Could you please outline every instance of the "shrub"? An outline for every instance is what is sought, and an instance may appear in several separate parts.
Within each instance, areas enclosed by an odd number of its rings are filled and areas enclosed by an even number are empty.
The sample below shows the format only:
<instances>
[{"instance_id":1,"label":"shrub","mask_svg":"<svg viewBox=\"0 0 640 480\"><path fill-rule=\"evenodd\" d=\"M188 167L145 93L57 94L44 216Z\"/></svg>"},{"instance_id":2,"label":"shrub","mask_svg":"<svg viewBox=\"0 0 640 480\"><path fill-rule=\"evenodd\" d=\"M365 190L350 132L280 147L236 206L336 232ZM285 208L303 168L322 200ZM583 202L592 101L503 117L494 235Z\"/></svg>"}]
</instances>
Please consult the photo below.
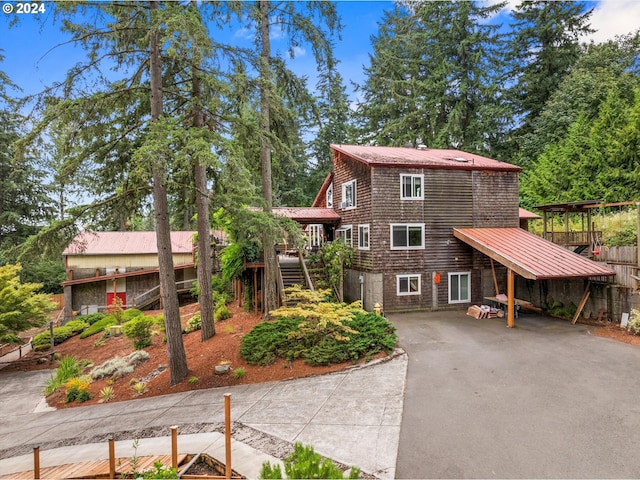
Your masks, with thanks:
<instances>
[{"instance_id":1,"label":"shrub","mask_svg":"<svg viewBox=\"0 0 640 480\"><path fill-rule=\"evenodd\" d=\"M76 377L72 378L65 383L66 391L65 401L68 403L70 402L77 401L81 403L86 401L92 398L92 395L89 389L90 379L86 377Z\"/></svg>"},{"instance_id":2,"label":"shrub","mask_svg":"<svg viewBox=\"0 0 640 480\"><path fill-rule=\"evenodd\" d=\"M86 338L93 335L101 332L113 325L118 325L117 320L113 315L108 315L99 320L94 323L80 334L80 338Z\"/></svg>"},{"instance_id":3,"label":"shrub","mask_svg":"<svg viewBox=\"0 0 640 480\"><path fill-rule=\"evenodd\" d=\"M155 319L150 316L146 316L142 315L134 318L128 322L123 327L123 332L125 336L133 340L134 348L140 350L152 344L151 337L151 327L155 324Z\"/></svg>"},{"instance_id":4,"label":"shrub","mask_svg":"<svg viewBox=\"0 0 640 480\"><path fill-rule=\"evenodd\" d=\"M126 322L134 318L143 314L140 310L133 308L125 310L124 310L122 314L122 322Z\"/></svg>"},{"instance_id":5,"label":"shrub","mask_svg":"<svg viewBox=\"0 0 640 480\"><path fill-rule=\"evenodd\" d=\"M136 382L131 385L131 389L138 395L142 395L147 392L147 387L146 383L139 381L137 382Z\"/></svg>"},{"instance_id":6,"label":"shrub","mask_svg":"<svg viewBox=\"0 0 640 480\"><path fill-rule=\"evenodd\" d=\"M290 360L302 357L310 365L326 365L348 361L355 361L363 357L369 357L383 350L389 352L394 348L396 341L395 327L383 317L360 310L355 310L350 319L337 320L342 314L331 317L333 321L318 321L311 316L309 318L295 317L290 318L284 317L277 320L259 324L243 337L240 353L249 364L267 365L279 358ZM333 309L350 308L339 304L321 304L317 305L316 311L325 316ZM290 309L291 312L299 312L299 309Z\"/></svg>"},{"instance_id":7,"label":"shrub","mask_svg":"<svg viewBox=\"0 0 640 480\"><path fill-rule=\"evenodd\" d=\"M635 309L631 309L630 315L627 326L627 330L635 335L640 335L640 310Z\"/></svg>"},{"instance_id":8,"label":"shrub","mask_svg":"<svg viewBox=\"0 0 640 480\"><path fill-rule=\"evenodd\" d=\"M231 312L228 307L224 304L218 306L215 310L214 315L214 322L222 321L228 319L232 316Z\"/></svg>"},{"instance_id":9,"label":"shrub","mask_svg":"<svg viewBox=\"0 0 640 480\"><path fill-rule=\"evenodd\" d=\"M68 328L72 331L73 335L80 333L90 326L90 325L82 320L78 319L74 320L72 320L63 325Z\"/></svg>"},{"instance_id":10,"label":"shrub","mask_svg":"<svg viewBox=\"0 0 640 480\"><path fill-rule=\"evenodd\" d=\"M103 319L105 316L105 314L98 312L94 313L93 313L86 315L82 315L77 317L78 320L82 320L90 325L92 325L98 321Z\"/></svg>"},{"instance_id":11,"label":"shrub","mask_svg":"<svg viewBox=\"0 0 640 480\"><path fill-rule=\"evenodd\" d=\"M110 401L115 398L115 392L112 386L109 385L102 388L99 393L100 402L102 403L106 403Z\"/></svg>"},{"instance_id":12,"label":"shrub","mask_svg":"<svg viewBox=\"0 0 640 480\"><path fill-rule=\"evenodd\" d=\"M290 352L295 350L295 346L299 343L289 337L289 333L297 329L301 319L297 318L291 319L282 319L271 321L263 322L257 325L246 335L242 339L240 354L248 363L256 365L267 365L272 363L278 358L292 359Z\"/></svg>"},{"instance_id":13,"label":"shrub","mask_svg":"<svg viewBox=\"0 0 640 480\"><path fill-rule=\"evenodd\" d=\"M185 330L186 333L188 333L202 329L201 328L201 314L199 313L195 313L188 321Z\"/></svg>"},{"instance_id":14,"label":"shrub","mask_svg":"<svg viewBox=\"0 0 640 480\"><path fill-rule=\"evenodd\" d=\"M334 479L345 479L344 472L339 468L329 459L324 458L314 451L313 446L304 446L299 442L295 442L293 452L284 459L284 464L286 477L283 476L279 465L272 466L268 461L263 463L259 478L264 479L280 479L284 478L293 479L311 478ZM350 469L347 479L358 479L360 475L360 469L355 467Z\"/></svg>"},{"instance_id":15,"label":"shrub","mask_svg":"<svg viewBox=\"0 0 640 480\"><path fill-rule=\"evenodd\" d=\"M107 377L122 377L133 372L136 367L149 359L149 354L144 351L137 350L125 357L115 357L94 368L90 373L91 379L96 380Z\"/></svg>"},{"instance_id":16,"label":"shrub","mask_svg":"<svg viewBox=\"0 0 640 480\"><path fill-rule=\"evenodd\" d=\"M244 377L246 373L246 370L243 368L241 367L234 369L233 373L236 378L240 379Z\"/></svg>"},{"instance_id":17,"label":"shrub","mask_svg":"<svg viewBox=\"0 0 640 480\"><path fill-rule=\"evenodd\" d=\"M41 351L49 348L51 344L51 336L50 331L44 331L35 336L32 341L32 347L34 351ZM59 345L75 334L72 328L66 326L57 327L53 329L54 341L54 345Z\"/></svg>"},{"instance_id":18,"label":"shrub","mask_svg":"<svg viewBox=\"0 0 640 480\"><path fill-rule=\"evenodd\" d=\"M74 356L66 356L60 360L58 367L50 378L46 383L44 391L44 395L47 396L54 392L59 387L65 384L71 378L79 376L84 367L83 362L78 362Z\"/></svg>"}]
</instances>

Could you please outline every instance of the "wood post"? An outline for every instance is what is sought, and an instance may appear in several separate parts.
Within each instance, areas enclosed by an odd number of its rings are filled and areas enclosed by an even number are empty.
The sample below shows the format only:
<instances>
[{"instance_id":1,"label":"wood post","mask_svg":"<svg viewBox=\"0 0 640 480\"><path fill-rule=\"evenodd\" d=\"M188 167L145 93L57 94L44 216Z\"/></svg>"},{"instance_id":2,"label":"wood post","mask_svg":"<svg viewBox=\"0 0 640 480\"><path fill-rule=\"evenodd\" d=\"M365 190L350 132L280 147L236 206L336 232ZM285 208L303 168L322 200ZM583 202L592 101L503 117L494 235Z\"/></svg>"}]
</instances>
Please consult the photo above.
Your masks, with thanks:
<instances>
[{"instance_id":1,"label":"wood post","mask_svg":"<svg viewBox=\"0 0 640 480\"><path fill-rule=\"evenodd\" d=\"M228 394L224 394L225 410L225 478L230 480L232 471L231 462L231 410L230 406L231 402L231 394L227 393Z\"/></svg>"},{"instance_id":2,"label":"wood post","mask_svg":"<svg viewBox=\"0 0 640 480\"><path fill-rule=\"evenodd\" d=\"M177 436L177 432L178 426L171 426L171 450L172 468L177 469L178 465L178 457Z\"/></svg>"},{"instance_id":3,"label":"wood post","mask_svg":"<svg viewBox=\"0 0 640 480\"><path fill-rule=\"evenodd\" d=\"M495 291L496 296L500 294L499 288L498 285L497 280L494 263L493 258L489 257L491 266L493 279Z\"/></svg>"},{"instance_id":4,"label":"wood post","mask_svg":"<svg viewBox=\"0 0 640 480\"><path fill-rule=\"evenodd\" d=\"M512 329L515 325L514 317L515 315L515 275L512 269L508 267L507 278L507 294L508 298L507 303L507 326Z\"/></svg>"},{"instance_id":5,"label":"wood post","mask_svg":"<svg viewBox=\"0 0 640 480\"><path fill-rule=\"evenodd\" d=\"M114 479L115 477L116 470L115 459L115 443L113 438L108 439L109 451L109 479Z\"/></svg>"},{"instance_id":6,"label":"wood post","mask_svg":"<svg viewBox=\"0 0 640 480\"><path fill-rule=\"evenodd\" d=\"M34 460L34 479L40 479L40 450L39 446L37 446L33 448Z\"/></svg>"}]
</instances>

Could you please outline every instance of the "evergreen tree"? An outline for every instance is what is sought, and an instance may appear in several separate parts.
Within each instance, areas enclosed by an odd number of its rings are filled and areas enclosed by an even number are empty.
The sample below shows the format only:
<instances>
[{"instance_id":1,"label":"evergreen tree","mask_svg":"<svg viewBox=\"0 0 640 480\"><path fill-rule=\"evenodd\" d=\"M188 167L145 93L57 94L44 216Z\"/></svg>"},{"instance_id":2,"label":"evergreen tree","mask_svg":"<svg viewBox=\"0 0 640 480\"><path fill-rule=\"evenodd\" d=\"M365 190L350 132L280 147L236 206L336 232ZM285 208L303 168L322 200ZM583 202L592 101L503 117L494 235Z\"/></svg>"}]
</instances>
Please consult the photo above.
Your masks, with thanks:
<instances>
[{"instance_id":1,"label":"evergreen tree","mask_svg":"<svg viewBox=\"0 0 640 480\"><path fill-rule=\"evenodd\" d=\"M332 169L332 156L330 144L348 144L356 141L354 127L351 123L350 109L348 96L336 62L320 73L317 85L318 98L318 116L320 124L314 139L310 145L310 155L314 162L311 168L307 189L310 193L318 192L326 176Z\"/></svg>"},{"instance_id":2,"label":"evergreen tree","mask_svg":"<svg viewBox=\"0 0 640 480\"><path fill-rule=\"evenodd\" d=\"M546 102L556 90L564 78L581 55L580 42L581 37L593 32L588 22L593 9L587 9L585 3L568 1L523 0L512 13L515 22L510 26L512 30L508 58L512 67L508 77L513 86L509 89L515 115L515 149L520 142L521 137L531 134L535 120L543 110ZM522 158L518 161L524 165L530 159Z\"/></svg>"},{"instance_id":3,"label":"evergreen tree","mask_svg":"<svg viewBox=\"0 0 640 480\"><path fill-rule=\"evenodd\" d=\"M363 138L384 145L426 144L431 147L448 148L453 147L475 152L492 153L502 140L507 119L505 103L497 86L503 66L501 58L501 37L496 27L486 23L486 19L502 8L503 4L482 6L476 2L437 2L421 1L397 5L391 13L387 13L381 24L379 36L374 38L371 66L367 71L367 81L363 88L364 98L359 111Z\"/></svg>"}]
</instances>

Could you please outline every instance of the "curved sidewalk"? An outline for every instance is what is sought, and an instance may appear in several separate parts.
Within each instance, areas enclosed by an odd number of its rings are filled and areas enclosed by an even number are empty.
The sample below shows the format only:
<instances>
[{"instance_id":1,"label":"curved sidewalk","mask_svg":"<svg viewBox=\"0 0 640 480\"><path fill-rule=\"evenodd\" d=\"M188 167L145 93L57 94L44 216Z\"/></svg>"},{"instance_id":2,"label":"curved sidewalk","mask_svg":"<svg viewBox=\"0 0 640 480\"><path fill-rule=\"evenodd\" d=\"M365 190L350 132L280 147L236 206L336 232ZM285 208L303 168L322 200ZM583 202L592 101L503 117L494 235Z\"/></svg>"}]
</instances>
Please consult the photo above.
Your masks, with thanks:
<instances>
[{"instance_id":1,"label":"curved sidewalk","mask_svg":"<svg viewBox=\"0 0 640 480\"><path fill-rule=\"evenodd\" d=\"M26 374L2 375L0 390L0 475L32 469L33 465L32 447L40 446L41 467L75 462L75 456L87 460L108 458L107 438L116 438L116 456L129 456L134 438L142 439L136 455L170 454L169 426L178 425L178 448L180 453L208 453L222 460L216 449L223 450L224 394L231 393L231 415L233 423L232 467L250 478L257 477L263 460L275 461L283 456L294 441L312 445L317 452L347 466L355 466L379 478L394 478L401 423L408 356L402 351L397 351L392 359L337 373L288 381L201 390L136 400L50 411L37 411L37 401L24 383ZM41 391L42 384L31 387Z\"/></svg>"}]
</instances>

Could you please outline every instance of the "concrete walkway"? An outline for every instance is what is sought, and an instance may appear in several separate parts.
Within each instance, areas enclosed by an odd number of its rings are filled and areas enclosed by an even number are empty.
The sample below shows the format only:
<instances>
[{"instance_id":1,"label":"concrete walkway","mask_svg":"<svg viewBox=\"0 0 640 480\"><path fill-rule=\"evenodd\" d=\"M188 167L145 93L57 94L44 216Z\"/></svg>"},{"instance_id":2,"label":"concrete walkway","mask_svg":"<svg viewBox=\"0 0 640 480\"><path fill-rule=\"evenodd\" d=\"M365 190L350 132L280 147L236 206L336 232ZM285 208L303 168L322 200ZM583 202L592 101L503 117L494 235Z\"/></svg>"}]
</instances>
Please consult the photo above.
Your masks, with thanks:
<instances>
[{"instance_id":1,"label":"concrete walkway","mask_svg":"<svg viewBox=\"0 0 640 480\"><path fill-rule=\"evenodd\" d=\"M407 362L407 355L399 350L391 360L332 374L289 381L202 390L142 399L61 410L37 412L41 388L49 374L40 372L0 375L0 474L29 470L33 465L32 448L40 445L42 467L71 463L77 459L86 460L108 458L107 439L116 438L116 456L130 456L134 438L141 438L136 455L170 454L169 426L179 425L179 453L209 453L223 462L224 393L230 393L233 425L233 469L251 478L257 478L263 460L276 461L288 452L294 442L312 445L317 452L347 466L358 466L365 472L380 478L394 478L401 422ZM51 449L62 444L70 446Z\"/></svg>"}]
</instances>

